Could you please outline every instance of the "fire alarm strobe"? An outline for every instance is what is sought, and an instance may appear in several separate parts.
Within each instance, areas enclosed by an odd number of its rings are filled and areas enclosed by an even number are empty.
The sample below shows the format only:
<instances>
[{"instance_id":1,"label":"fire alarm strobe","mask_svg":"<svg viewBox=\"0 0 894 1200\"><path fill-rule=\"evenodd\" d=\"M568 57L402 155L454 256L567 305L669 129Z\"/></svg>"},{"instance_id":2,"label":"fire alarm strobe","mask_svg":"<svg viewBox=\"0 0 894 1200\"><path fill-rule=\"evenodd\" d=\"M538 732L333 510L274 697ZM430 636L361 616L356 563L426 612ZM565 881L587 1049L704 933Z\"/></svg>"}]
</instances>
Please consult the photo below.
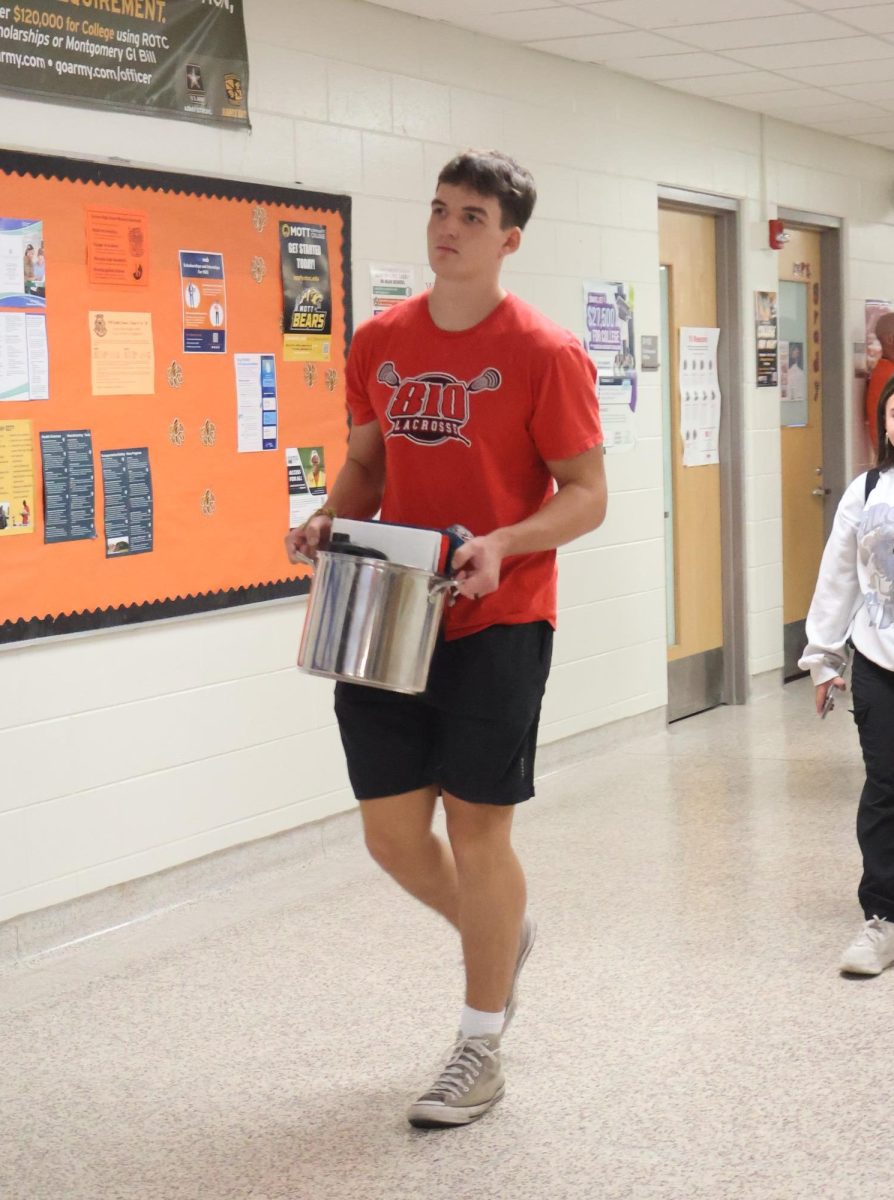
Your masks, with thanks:
<instances>
[{"instance_id":1,"label":"fire alarm strobe","mask_svg":"<svg viewBox=\"0 0 894 1200\"><path fill-rule=\"evenodd\" d=\"M790 241L790 235L785 231L784 222L780 219L771 219L769 222L769 245L772 250L780 250L786 242Z\"/></svg>"}]
</instances>

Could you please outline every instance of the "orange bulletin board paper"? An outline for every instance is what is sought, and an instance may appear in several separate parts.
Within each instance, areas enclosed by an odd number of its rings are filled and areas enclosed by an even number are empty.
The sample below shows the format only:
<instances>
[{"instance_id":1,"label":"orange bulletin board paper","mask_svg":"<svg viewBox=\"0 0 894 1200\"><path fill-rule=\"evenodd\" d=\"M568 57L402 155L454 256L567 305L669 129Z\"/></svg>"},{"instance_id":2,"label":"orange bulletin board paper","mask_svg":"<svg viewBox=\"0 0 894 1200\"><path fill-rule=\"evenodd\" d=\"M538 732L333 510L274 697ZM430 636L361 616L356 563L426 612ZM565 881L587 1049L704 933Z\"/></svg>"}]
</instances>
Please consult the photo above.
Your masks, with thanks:
<instances>
[{"instance_id":1,"label":"orange bulletin board paper","mask_svg":"<svg viewBox=\"0 0 894 1200\"><path fill-rule=\"evenodd\" d=\"M289 566L282 543L289 521L289 491L285 452L289 446L324 447L327 476L334 478L345 458L347 432L343 370L351 331L349 197L12 153L0 152L0 216L28 215L40 220L53 269L47 281L46 306L49 359L49 399L0 404L0 421L29 423L34 483L30 536L0 538L0 644L199 612L306 592L307 568ZM282 221L325 224L328 237L333 316L330 360L324 363L288 362L283 357L278 231ZM40 432L88 429L92 435L97 537L45 544ZM106 558L101 452L146 446L152 481L153 549L147 554ZM94 344L90 326L98 314L149 314L152 336L154 393L94 395ZM184 354L180 251L212 244L225 260L227 348L224 354ZM278 411L277 450L238 454L234 354L275 354ZM151 255L139 287L124 287L113 271L107 283L90 279L88 240L99 210L140 215L144 249Z\"/></svg>"}]
</instances>

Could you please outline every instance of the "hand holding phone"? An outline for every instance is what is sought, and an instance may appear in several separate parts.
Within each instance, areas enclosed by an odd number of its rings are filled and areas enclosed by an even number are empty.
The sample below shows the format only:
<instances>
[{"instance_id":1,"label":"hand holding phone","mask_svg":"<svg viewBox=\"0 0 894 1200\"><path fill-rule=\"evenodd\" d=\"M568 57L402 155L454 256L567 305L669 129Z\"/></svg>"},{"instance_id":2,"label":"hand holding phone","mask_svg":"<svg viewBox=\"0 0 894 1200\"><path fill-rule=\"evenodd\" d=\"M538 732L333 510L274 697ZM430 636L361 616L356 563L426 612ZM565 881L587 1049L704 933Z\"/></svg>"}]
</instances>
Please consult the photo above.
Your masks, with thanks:
<instances>
[{"instance_id":1,"label":"hand holding phone","mask_svg":"<svg viewBox=\"0 0 894 1200\"><path fill-rule=\"evenodd\" d=\"M835 700L838 695L843 694L843 689L836 686L834 682L830 682L820 715L821 719L825 719L829 711L833 710Z\"/></svg>"}]
</instances>

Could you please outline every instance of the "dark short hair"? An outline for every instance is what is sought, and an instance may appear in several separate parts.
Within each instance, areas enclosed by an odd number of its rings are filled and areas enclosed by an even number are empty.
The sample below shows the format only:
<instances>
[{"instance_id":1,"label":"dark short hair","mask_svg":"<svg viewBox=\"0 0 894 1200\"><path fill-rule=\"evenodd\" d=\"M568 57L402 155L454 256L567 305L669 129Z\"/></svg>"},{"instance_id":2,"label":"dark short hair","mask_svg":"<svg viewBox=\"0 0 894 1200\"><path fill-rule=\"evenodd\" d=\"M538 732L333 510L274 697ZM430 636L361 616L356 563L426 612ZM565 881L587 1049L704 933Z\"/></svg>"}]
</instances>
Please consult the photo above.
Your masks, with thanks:
<instances>
[{"instance_id":1,"label":"dark short hair","mask_svg":"<svg viewBox=\"0 0 894 1200\"><path fill-rule=\"evenodd\" d=\"M883 471L887 470L894 466L894 448L889 441L886 434L886 421L885 416L887 404L894 393L894 375L884 385L877 408L877 466Z\"/></svg>"},{"instance_id":2,"label":"dark short hair","mask_svg":"<svg viewBox=\"0 0 894 1200\"><path fill-rule=\"evenodd\" d=\"M518 227L524 229L533 211L537 196L532 175L511 158L497 150L468 150L456 156L445 165L438 176L438 184L465 186L483 196L493 197L500 203L502 228Z\"/></svg>"}]
</instances>

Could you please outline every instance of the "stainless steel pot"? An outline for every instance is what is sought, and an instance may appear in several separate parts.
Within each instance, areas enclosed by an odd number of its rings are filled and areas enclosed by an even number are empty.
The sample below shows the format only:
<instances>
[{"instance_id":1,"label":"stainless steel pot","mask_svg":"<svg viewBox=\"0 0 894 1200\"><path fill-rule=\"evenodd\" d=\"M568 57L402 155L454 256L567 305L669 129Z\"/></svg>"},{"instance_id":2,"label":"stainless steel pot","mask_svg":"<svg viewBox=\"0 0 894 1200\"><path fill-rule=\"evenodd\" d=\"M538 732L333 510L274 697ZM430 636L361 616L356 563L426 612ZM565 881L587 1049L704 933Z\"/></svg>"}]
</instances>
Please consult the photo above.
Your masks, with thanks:
<instances>
[{"instance_id":1,"label":"stainless steel pot","mask_svg":"<svg viewBox=\"0 0 894 1200\"><path fill-rule=\"evenodd\" d=\"M299 668L311 674L415 695L424 691L447 592L454 586L450 580L434 573L368 557L330 551L319 551L314 562L315 569L298 657Z\"/></svg>"}]
</instances>

